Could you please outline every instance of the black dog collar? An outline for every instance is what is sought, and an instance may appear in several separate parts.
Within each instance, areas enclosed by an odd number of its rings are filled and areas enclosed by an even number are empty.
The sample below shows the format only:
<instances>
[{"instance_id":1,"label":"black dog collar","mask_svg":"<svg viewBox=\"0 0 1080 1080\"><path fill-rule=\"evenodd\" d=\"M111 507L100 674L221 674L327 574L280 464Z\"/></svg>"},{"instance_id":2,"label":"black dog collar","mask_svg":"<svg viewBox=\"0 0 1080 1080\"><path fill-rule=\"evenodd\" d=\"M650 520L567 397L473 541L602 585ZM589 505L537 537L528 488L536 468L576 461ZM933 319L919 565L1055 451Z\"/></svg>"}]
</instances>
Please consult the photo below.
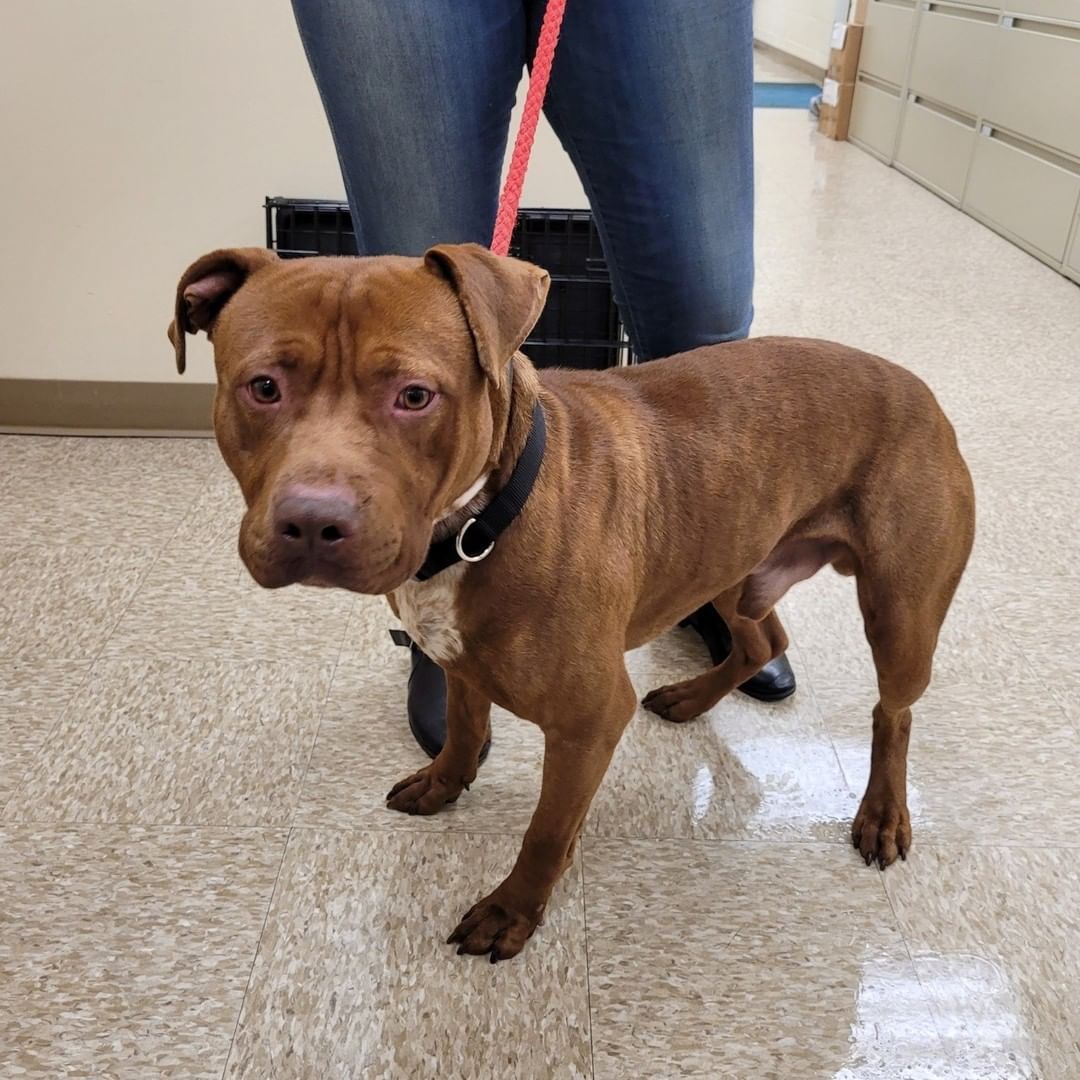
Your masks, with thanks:
<instances>
[{"instance_id":1,"label":"black dog collar","mask_svg":"<svg viewBox=\"0 0 1080 1080\"><path fill-rule=\"evenodd\" d=\"M466 520L457 532L431 545L424 563L416 575L416 580L425 581L460 561L471 563L480 562L490 554L498 538L522 511L531 492L540 469L546 444L546 422L542 407L538 400L534 408L532 426L521 454L506 485L479 514Z\"/></svg>"}]
</instances>

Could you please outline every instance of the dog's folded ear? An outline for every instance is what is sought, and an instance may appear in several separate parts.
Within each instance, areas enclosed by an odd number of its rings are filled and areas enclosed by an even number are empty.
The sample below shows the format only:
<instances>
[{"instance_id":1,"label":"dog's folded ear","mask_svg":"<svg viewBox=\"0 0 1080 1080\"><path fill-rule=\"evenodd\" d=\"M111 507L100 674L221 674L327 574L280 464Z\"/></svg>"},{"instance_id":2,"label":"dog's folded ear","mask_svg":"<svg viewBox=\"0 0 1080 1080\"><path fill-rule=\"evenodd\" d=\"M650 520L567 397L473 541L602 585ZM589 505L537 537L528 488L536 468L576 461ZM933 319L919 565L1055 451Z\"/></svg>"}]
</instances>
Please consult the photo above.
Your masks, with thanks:
<instances>
[{"instance_id":1,"label":"dog's folded ear","mask_svg":"<svg viewBox=\"0 0 1080 1080\"><path fill-rule=\"evenodd\" d=\"M550 282L549 274L545 270L524 261L495 255L487 248L474 244L433 246L424 257L428 267L448 280L456 292L474 340L480 364L496 387L500 387L510 361L535 325L543 309Z\"/></svg>"},{"instance_id":2,"label":"dog's folded ear","mask_svg":"<svg viewBox=\"0 0 1080 1080\"><path fill-rule=\"evenodd\" d=\"M174 347L177 370L182 374L186 367L186 333L194 334L201 330L210 334L214 322L227 302L253 273L265 266L278 262L278 255L270 250L259 248L219 249L203 256L186 269L176 287L174 318L168 329L168 337Z\"/></svg>"}]
</instances>

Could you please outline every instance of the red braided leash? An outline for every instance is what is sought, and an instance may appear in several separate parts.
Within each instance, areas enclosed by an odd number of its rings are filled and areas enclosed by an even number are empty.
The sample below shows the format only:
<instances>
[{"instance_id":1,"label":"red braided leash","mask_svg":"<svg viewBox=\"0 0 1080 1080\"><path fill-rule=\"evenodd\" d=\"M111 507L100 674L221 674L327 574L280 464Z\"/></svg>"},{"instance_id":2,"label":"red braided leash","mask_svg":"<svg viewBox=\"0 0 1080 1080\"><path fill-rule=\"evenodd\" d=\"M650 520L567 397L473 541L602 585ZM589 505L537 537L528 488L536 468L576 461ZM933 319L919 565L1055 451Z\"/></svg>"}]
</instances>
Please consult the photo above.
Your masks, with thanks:
<instances>
[{"instance_id":1,"label":"red braided leash","mask_svg":"<svg viewBox=\"0 0 1080 1080\"><path fill-rule=\"evenodd\" d=\"M499 255L507 256L520 201L525 177L546 92L565 8L566 0L548 0L536 48L523 114L515 142L510 165L501 194L490 250Z\"/></svg>"}]
</instances>

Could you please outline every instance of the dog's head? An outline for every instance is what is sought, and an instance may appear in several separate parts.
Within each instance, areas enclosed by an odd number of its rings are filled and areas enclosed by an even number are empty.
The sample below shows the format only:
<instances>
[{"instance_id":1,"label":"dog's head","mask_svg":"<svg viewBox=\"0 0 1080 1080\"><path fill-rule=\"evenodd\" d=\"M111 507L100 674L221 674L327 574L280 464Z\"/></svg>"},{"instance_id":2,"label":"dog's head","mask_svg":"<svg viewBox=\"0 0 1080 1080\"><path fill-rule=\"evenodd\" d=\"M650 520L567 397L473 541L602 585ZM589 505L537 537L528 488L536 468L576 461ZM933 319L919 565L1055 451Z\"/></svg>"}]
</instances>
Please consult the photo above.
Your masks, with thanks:
<instances>
[{"instance_id":1,"label":"dog's head","mask_svg":"<svg viewBox=\"0 0 1080 1080\"><path fill-rule=\"evenodd\" d=\"M494 466L506 419L510 361L539 317L547 293L548 274L531 264L495 256L476 244L434 247L421 259L395 257L283 260L262 248L221 250L205 255L186 270L177 286L174 322L169 329L179 371L185 370L185 334L206 331L212 338L218 382L214 410L215 434L225 460L239 482L248 508L240 527L239 553L256 581L267 588L299 583L339 586L365 593L390 592L416 573L426 554L435 523Z\"/></svg>"}]
</instances>

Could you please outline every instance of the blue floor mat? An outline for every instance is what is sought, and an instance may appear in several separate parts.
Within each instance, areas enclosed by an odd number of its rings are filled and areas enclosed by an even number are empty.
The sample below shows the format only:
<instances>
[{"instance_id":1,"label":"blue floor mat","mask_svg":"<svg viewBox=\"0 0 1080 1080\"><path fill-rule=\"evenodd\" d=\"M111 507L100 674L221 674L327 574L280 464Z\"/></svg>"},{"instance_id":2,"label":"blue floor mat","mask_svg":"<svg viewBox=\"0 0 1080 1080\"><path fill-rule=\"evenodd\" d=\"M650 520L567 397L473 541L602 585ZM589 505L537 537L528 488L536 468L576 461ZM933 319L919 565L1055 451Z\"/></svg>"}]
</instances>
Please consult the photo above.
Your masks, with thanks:
<instances>
[{"instance_id":1,"label":"blue floor mat","mask_svg":"<svg viewBox=\"0 0 1080 1080\"><path fill-rule=\"evenodd\" d=\"M792 108L807 109L812 98L821 92L820 85L805 83L778 83L754 82L753 105L757 108Z\"/></svg>"}]
</instances>

